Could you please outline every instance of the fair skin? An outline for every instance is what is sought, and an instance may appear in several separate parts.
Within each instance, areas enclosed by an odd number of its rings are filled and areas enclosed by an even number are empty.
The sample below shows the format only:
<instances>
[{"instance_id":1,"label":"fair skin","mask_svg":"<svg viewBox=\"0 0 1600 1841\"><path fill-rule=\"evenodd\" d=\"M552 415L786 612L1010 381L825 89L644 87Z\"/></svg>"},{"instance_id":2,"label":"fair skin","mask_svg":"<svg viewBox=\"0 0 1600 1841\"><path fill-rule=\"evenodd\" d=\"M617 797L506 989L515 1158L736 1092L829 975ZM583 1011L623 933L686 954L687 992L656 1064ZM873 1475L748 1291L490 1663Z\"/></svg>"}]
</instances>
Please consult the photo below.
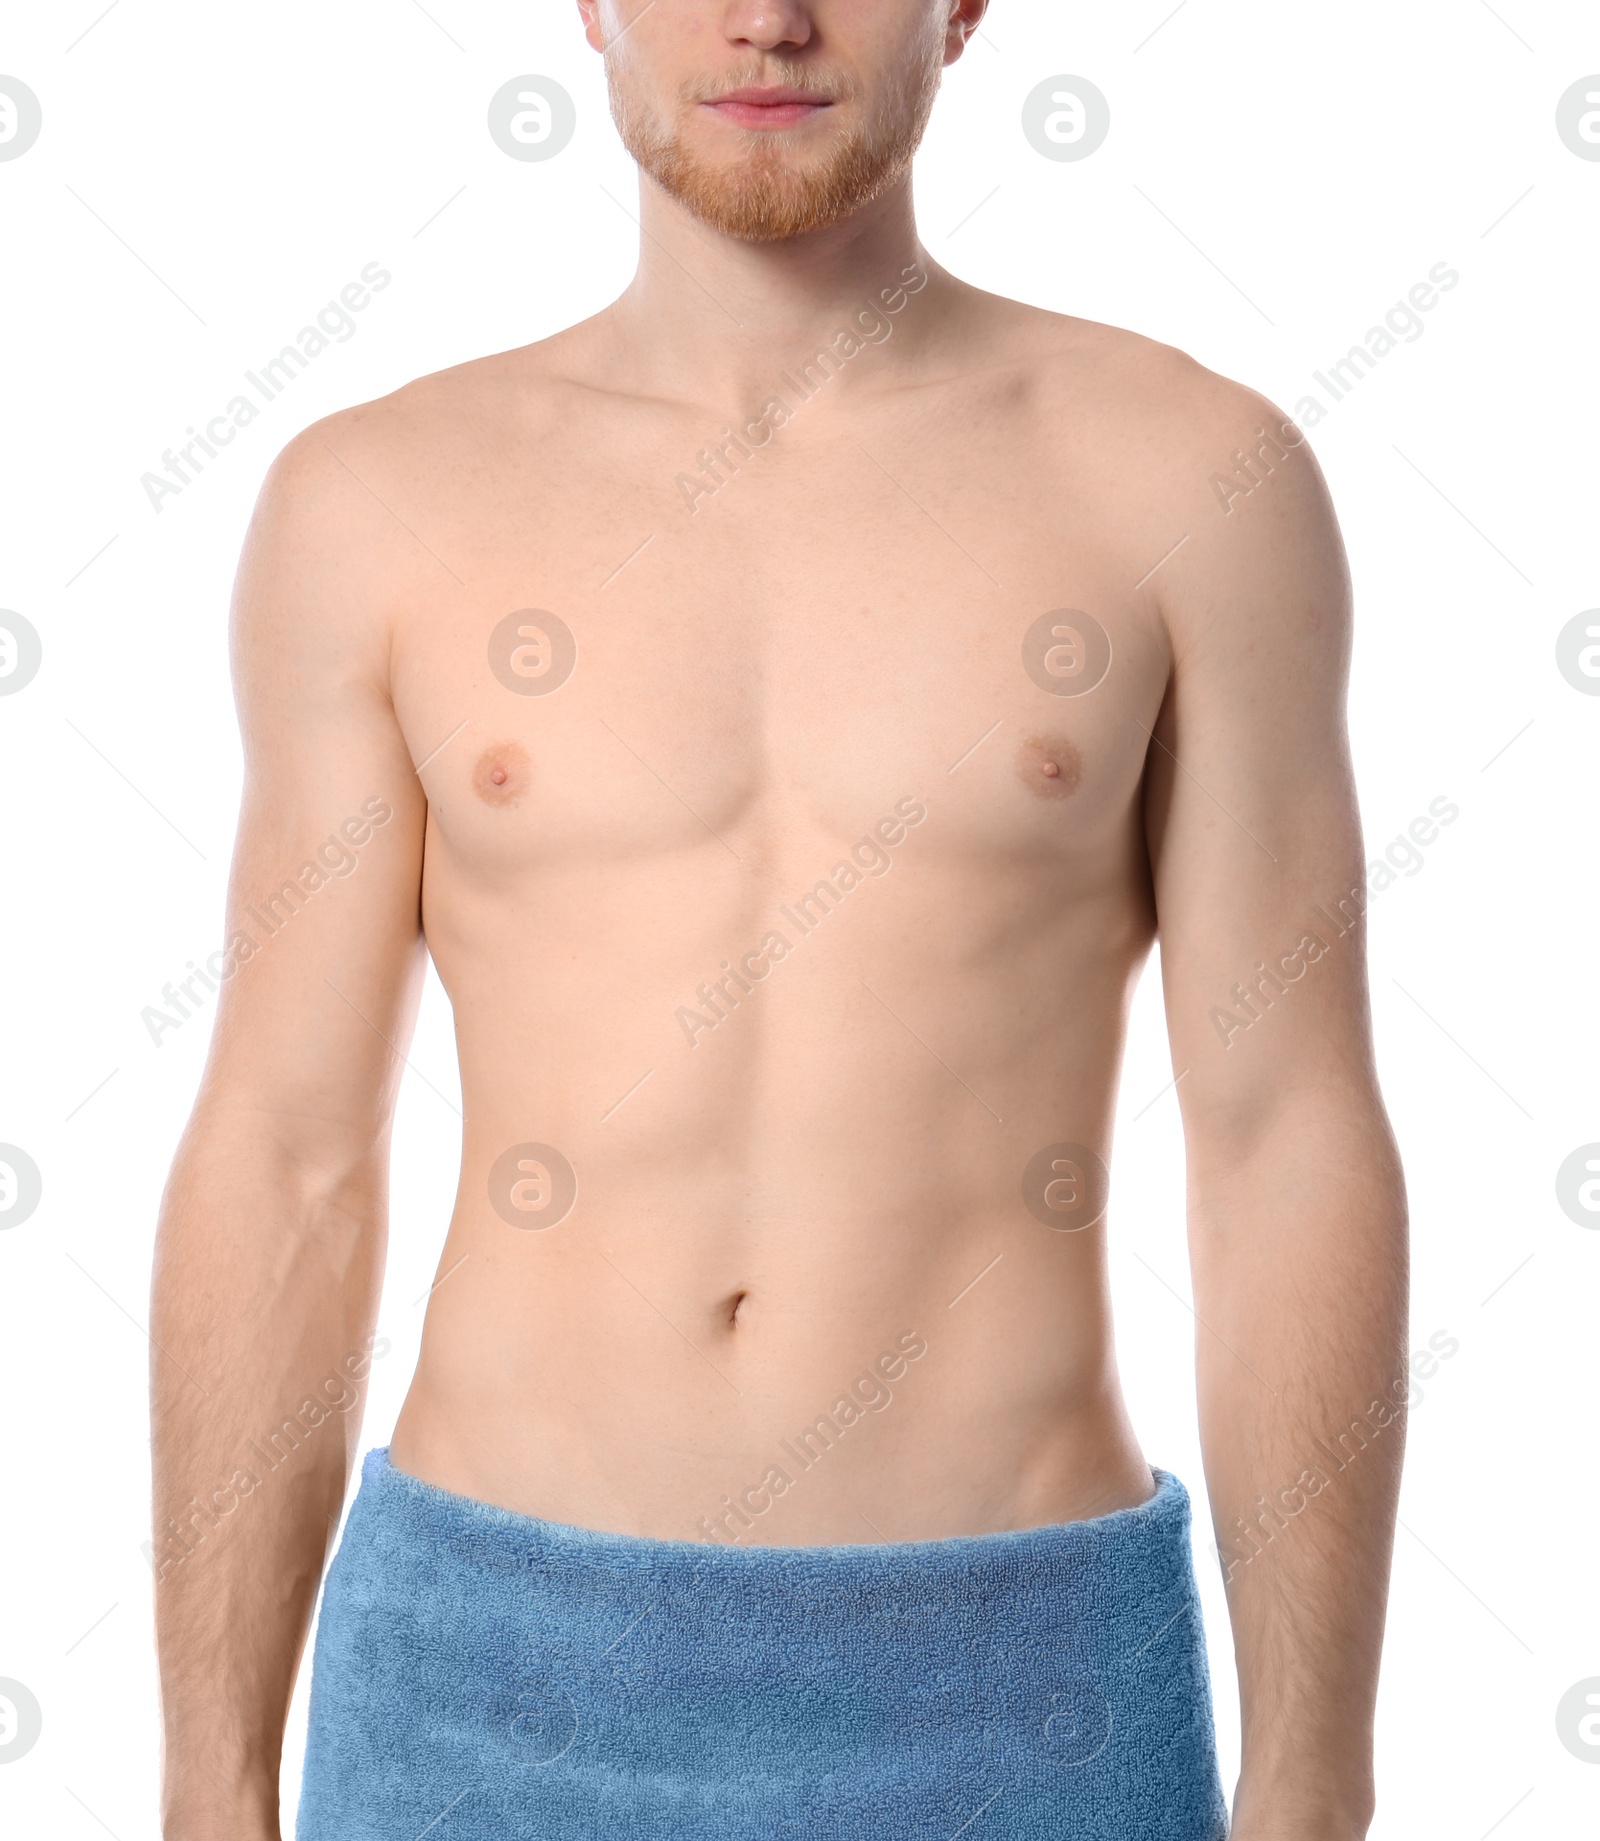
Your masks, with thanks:
<instances>
[{"instance_id":1,"label":"fair skin","mask_svg":"<svg viewBox=\"0 0 1600 1841\"><path fill-rule=\"evenodd\" d=\"M1074 1520L1143 1501L1153 1486L1115 1377L1106 1282L1108 1217L1062 1233L1022 1205L1023 1170L1046 1145L1109 1146L1127 1003L1156 935L1187 1150L1200 1416L1211 1512L1228 1566L1245 1735L1235 1841L1360 1841L1372 1816L1371 1727L1402 1431L1398 1422L1297 1510L1284 1494L1404 1368L1403 1185L1373 1071L1361 939L1319 922L1363 876L1343 715L1350 585L1324 486L1307 446L1282 441L1266 484L1224 513L1210 478L1284 427L1280 411L1164 345L981 293L922 252L903 174L833 223L769 242L728 235L646 176L639 276L612 308L549 340L436 375L309 428L276 462L249 532L233 618L247 773L228 923L257 942L224 982L210 1064L163 1203L154 1298L155 1471L167 1841L277 1841L281 1726L360 1435L359 1409L335 1412L254 1490L215 1493L330 1375L364 1377L383 1275L390 1120L428 952L454 1005L465 1111L461 1183L391 1459L440 1486L545 1518L646 1536L798 1544L934 1538ZM639 106L670 118L714 176L768 133L776 160L815 165L848 112L884 108L913 44L953 63L983 14L982 0L582 0L585 30ZM927 1343L892 1395L792 1493L751 1497L775 1449L908 1332ZM1055 695L1022 667L1025 632L1056 609L1085 609L1111 637L1111 665L1088 695ZM576 638L577 666L551 694L521 695L493 665L496 628L525 608L555 613ZM764 122L679 95L684 83L728 86L775 59L842 83L838 102ZM869 299L883 325L767 442L711 460ZM262 905L365 806L354 863L269 932ZM545 1176L524 1171L523 1222L497 1165L529 1142L556 1147L577 1174L576 1200L547 1226ZM825 920L783 919L883 821ZM1240 1017L1261 964L1282 970L1276 1003ZM1262 1498L1280 1507L1277 1538L1241 1545Z\"/></svg>"}]
</instances>

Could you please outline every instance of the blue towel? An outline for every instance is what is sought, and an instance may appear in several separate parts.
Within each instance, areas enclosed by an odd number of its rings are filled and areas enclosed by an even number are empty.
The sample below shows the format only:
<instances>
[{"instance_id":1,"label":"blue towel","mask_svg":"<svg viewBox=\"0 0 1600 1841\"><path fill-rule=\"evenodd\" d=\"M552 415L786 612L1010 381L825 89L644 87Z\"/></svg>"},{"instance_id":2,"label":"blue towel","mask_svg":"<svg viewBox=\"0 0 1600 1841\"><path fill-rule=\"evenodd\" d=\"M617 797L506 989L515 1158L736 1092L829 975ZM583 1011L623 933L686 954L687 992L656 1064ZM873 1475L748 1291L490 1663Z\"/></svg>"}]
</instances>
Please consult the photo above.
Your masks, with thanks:
<instances>
[{"instance_id":1,"label":"blue towel","mask_svg":"<svg viewBox=\"0 0 1600 1841\"><path fill-rule=\"evenodd\" d=\"M812 1547L732 1547L650 1539L554 1524L456 1495L397 1470L378 1448L365 1456L361 1484L324 1589L316 1641L297 1841L953 1841L1220 1841L1226 1832L1184 1486L1161 1470L1147 1503L1090 1521L950 1540Z\"/></svg>"}]
</instances>

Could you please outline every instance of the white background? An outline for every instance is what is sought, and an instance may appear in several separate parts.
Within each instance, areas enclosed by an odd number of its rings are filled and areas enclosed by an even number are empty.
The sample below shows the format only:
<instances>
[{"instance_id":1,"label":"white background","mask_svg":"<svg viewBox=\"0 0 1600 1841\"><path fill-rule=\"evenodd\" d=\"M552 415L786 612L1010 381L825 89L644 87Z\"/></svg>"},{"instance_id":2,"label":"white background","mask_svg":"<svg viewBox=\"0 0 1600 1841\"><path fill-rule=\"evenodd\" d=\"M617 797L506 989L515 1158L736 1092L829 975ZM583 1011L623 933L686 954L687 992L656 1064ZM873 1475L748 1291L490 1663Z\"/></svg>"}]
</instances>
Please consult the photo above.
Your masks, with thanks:
<instances>
[{"instance_id":1,"label":"white background","mask_svg":"<svg viewBox=\"0 0 1600 1841\"><path fill-rule=\"evenodd\" d=\"M1438 261L1461 283L1312 433L1343 521L1360 601L1351 719L1371 855L1443 794L1461 815L1371 910L1373 990L1384 1087L1408 1165L1417 1241L1413 1347L1444 1331L1460 1343L1414 1412L1381 1709L1378 1836L1559 1841L1596 1833L1600 1772L1557 1741L1558 1698L1600 1668L1595 1592L1595 1275L1600 1239L1557 1207L1556 1167L1600 1131L1594 1074L1597 699L1569 687L1554 666L1557 631L1600 598L1594 554L1598 164L1569 153L1553 126L1557 97L1600 67L1596 10L1553 0L1362 0L1114 5L998 0L984 36L949 76L917 174L924 239L937 259L986 288L1155 335L1289 408ZM39 1210L0 1236L0 1335L9 1404L0 1539L0 1677L22 1680L44 1707L43 1738L0 1772L0 1820L14 1836L153 1838L158 1734L145 1557L147 1274L158 1195L202 1065L208 1016L152 1044L139 1013L217 944L240 761L226 673L224 608L245 520L271 455L306 422L458 360L536 339L604 305L632 272L634 183L572 5L460 0L269 4L75 0L10 14L0 64L42 98L40 141L0 171L5 440L0 441L0 602L39 628L45 665L33 685L1 701L7 932L0 1131L44 1172ZM1115 1277L1121 1357L1145 1449L1199 1491L1176 1108L1152 967L1140 992L1118 1126ZM408 1380L459 1154L449 1016L432 985L400 1106L391 1259L364 1443L384 1443ZM373 260L394 282L185 492L153 511L139 480ZM525 72L555 77L579 106L573 144L544 164L509 160L485 131L489 95ZM1082 163L1044 160L1020 132L1022 98L1059 73L1086 75L1111 99L1111 136ZM1199 1551L1226 1772L1237 1756L1231 1657L1216 1565ZM290 1728L290 1781L304 1723L303 1683Z\"/></svg>"}]
</instances>

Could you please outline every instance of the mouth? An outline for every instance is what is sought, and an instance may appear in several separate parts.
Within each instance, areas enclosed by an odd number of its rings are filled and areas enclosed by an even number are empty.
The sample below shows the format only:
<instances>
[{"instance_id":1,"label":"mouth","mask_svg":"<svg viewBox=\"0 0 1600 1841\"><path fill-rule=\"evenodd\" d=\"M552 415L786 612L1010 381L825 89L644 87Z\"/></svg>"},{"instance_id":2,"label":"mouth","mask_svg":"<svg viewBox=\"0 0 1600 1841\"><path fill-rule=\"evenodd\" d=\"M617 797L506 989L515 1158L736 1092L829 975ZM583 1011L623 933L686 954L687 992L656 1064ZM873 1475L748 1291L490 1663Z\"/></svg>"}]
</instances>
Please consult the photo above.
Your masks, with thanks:
<instances>
[{"instance_id":1,"label":"mouth","mask_svg":"<svg viewBox=\"0 0 1600 1841\"><path fill-rule=\"evenodd\" d=\"M730 124L744 128L770 131L790 128L815 118L833 106L831 100L812 92L788 86L740 88L730 91L705 104L708 109Z\"/></svg>"}]
</instances>

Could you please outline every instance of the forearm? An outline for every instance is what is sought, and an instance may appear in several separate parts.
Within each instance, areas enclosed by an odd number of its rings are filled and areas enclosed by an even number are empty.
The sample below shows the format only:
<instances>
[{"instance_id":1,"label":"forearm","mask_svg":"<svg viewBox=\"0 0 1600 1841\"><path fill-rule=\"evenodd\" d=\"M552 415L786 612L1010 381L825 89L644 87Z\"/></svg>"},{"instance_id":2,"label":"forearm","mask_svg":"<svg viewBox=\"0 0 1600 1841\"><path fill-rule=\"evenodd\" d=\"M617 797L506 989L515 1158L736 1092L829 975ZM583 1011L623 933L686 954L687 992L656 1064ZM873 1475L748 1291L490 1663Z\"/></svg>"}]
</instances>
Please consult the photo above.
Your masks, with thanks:
<instances>
[{"instance_id":1,"label":"forearm","mask_svg":"<svg viewBox=\"0 0 1600 1841\"><path fill-rule=\"evenodd\" d=\"M1371 1819L1373 1715L1404 1434L1406 1277L1404 1191L1389 1127L1375 1096L1325 1085L1301 1103L1286 1102L1239 1157L1202 1147L1191 1186L1202 1435L1216 1538L1229 1596L1241 1693L1242 1765L1235 1816L1239 1841L1359 1841Z\"/></svg>"},{"instance_id":2,"label":"forearm","mask_svg":"<svg viewBox=\"0 0 1600 1841\"><path fill-rule=\"evenodd\" d=\"M185 1139L163 1203L152 1306L153 1561L164 1730L163 1832L170 1841L276 1841L278 1772L284 1720L331 1534L338 1517L357 1435L377 1295L380 1193L368 1159L322 1178L254 1118L200 1118Z\"/></svg>"}]
</instances>

